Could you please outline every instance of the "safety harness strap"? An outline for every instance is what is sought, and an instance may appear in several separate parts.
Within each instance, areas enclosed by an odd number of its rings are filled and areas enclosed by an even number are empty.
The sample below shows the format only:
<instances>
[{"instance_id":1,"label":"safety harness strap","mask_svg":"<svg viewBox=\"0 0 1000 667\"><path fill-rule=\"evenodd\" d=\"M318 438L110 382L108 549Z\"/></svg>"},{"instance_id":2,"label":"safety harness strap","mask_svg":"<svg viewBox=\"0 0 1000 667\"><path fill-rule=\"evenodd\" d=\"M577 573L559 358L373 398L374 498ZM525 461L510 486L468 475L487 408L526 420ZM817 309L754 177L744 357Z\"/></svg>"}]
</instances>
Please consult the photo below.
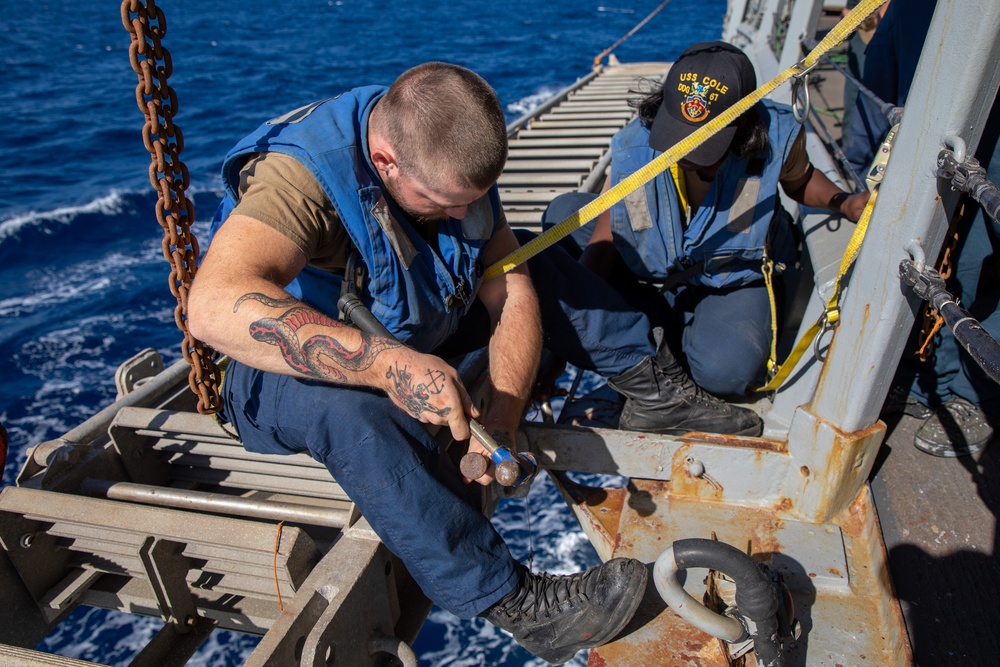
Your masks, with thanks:
<instances>
[{"instance_id":1,"label":"safety harness strap","mask_svg":"<svg viewBox=\"0 0 1000 667\"><path fill-rule=\"evenodd\" d=\"M757 390L764 392L774 391L782 384L816 336L822 329L834 327L839 321L839 299L841 280L853 264L860 250L876 200L878 190L874 190L871 196L845 250L832 291L822 315L805 333L781 366L775 370L774 374L768 382Z\"/></svg>"}]
</instances>

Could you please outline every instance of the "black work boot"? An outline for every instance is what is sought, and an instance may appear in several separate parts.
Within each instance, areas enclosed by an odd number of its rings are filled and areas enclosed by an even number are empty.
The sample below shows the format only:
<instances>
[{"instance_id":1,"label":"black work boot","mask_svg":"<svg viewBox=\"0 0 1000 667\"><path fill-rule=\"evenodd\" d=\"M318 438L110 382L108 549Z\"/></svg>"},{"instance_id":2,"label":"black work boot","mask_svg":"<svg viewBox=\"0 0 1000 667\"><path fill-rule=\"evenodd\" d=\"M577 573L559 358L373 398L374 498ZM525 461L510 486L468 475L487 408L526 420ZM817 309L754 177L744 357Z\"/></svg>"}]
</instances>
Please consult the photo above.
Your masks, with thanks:
<instances>
[{"instance_id":1,"label":"black work boot","mask_svg":"<svg viewBox=\"0 0 1000 667\"><path fill-rule=\"evenodd\" d=\"M635 559L617 558L582 573L567 575L534 574L522 567L520 585L513 591L481 615L495 625L511 633L519 644L538 657L555 665L560 665L572 658L578 651L603 645L613 639L631 619L641 600L646 587L647 569L643 563Z\"/></svg>"},{"instance_id":2,"label":"black work boot","mask_svg":"<svg viewBox=\"0 0 1000 667\"><path fill-rule=\"evenodd\" d=\"M763 425L758 415L752 410L732 405L718 399L698 387L676 360L665 343L662 343L655 357L647 357L640 363L608 381L609 386L627 398L619 423L619 429L676 435L692 431L738 435L756 436L761 434Z\"/></svg>"}]
</instances>

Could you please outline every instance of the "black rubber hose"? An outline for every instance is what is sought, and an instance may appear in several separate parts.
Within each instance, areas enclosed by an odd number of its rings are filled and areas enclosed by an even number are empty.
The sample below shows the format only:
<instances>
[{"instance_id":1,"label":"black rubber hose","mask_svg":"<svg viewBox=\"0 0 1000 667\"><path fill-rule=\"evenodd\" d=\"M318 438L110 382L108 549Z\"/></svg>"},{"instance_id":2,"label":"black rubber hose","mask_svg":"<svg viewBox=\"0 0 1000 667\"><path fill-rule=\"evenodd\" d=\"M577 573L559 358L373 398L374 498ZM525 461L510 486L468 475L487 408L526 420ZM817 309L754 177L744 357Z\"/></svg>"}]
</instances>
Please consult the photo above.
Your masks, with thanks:
<instances>
[{"instance_id":1,"label":"black rubber hose","mask_svg":"<svg viewBox=\"0 0 1000 667\"><path fill-rule=\"evenodd\" d=\"M963 190L969 193L972 198L981 205L985 213L994 220L1000 222L1000 189L986 178L984 170L980 169L969 175L968 180Z\"/></svg>"},{"instance_id":2,"label":"black rubber hose","mask_svg":"<svg viewBox=\"0 0 1000 667\"><path fill-rule=\"evenodd\" d=\"M918 270L916 265L910 259L905 259L900 262L899 271L903 282L911 287L916 294L938 311L958 342L994 382L1000 383L1000 345L969 312L957 303L953 295L947 291L945 283L936 270L926 268Z\"/></svg>"},{"instance_id":3,"label":"black rubber hose","mask_svg":"<svg viewBox=\"0 0 1000 667\"><path fill-rule=\"evenodd\" d=\"M342 295L338 301L338 307L348 320L360 329L365 332L393 340L396 339L377 318L363 304L358 296L352 293Z\"/></svg>"},{"instance_id":4,"label":"black rubber hose","mask_svg":"<svg viewBox=\"0 0 1000 667\"><path fill-rule=\"evenodd\" d=\"M753 640L755 656L758 667L782 667L785 663L778 631L778 601L776 592L769 578L755 561L744 553L731 545L713 540L698 538L677 540L673 543L674 559L678 567L686 569L697 567L713 569L723 573L732 578L736 586L736 604L741 614L754 621L748 629Z\"/></svg>"},{"instance_id":5,"label":"black rubber hose","mask_svg":"<svg viewBox=\"0 0 1000 667\"><path fill-rule=\"evenodd\" d=\"M980 322L973 318L969 312L954 301L949 299L936 306L955 338L961 345L994 382L1000 383L1000 345L983 328Z\"/></svg>"}]
</instances>

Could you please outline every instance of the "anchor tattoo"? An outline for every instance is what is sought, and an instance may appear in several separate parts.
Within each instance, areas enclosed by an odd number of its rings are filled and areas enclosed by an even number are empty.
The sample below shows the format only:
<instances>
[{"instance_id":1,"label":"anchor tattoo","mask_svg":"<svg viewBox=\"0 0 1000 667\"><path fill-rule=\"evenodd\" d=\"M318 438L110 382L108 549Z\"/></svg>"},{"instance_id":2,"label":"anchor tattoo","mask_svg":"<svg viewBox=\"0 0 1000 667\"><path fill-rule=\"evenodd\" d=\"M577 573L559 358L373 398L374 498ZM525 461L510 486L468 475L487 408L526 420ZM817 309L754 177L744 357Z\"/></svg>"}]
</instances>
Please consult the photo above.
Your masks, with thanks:
<instances>
[{"instance_id":1,"label":"anchor tattoo","mask_svg":"<svg viewBox=\"0 0 1000 667\"><path fill-rule=\"evenodd\" d=\"M407 366L400 367L397 363L395 367L390 366L386 373L386 378L391 379L395 386L395 395L398 401L408 413L415 417L424 412L429 412L444 417L450 414L451 407L440 408L430 403L430 394L439 394L443 389L443 381L440 387L437 382L444 379L444 373L437 371L428 371L427 375L431 380L431 385L423 384L414 384L413 376Z\"/></svg>"}]
</instances>

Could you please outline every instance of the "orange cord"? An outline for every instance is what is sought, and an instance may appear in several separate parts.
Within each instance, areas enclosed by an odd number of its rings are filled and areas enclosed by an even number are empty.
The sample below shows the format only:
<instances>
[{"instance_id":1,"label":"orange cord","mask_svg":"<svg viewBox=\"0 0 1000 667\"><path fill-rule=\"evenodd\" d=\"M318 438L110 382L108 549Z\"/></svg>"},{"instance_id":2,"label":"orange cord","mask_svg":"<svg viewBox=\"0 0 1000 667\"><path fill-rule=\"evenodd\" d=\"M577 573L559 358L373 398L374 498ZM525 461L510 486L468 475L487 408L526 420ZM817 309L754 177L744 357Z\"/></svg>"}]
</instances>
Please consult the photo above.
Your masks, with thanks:
<instances>
[{"instance_id":1,"label":"orange cord","mask_svg":"<svg viewBox=\"0 0 1000 667\"><path fill-rule=\"evenodd\" d=\"M273 569L279 608L279 612L283 611L283 605L280 590L277 571L277 558L283 524L283 521L279 521L277 525L274 549Z\"/></svg>"},{"instance_id":2,"label":"orange cord","mask_svg":"<svg viewBox=\"0 0 1000 667\"><path fill-rule=\"evenodd\" d=\"M932 343L934 337L944 324L944 320L937 311L933 310L928 305L928 311L924 317L934 322L932 328L926 335L922 344L915 354L922 362L926 362L930 357L934 350Z\"/></svg>"}]
</instances>

